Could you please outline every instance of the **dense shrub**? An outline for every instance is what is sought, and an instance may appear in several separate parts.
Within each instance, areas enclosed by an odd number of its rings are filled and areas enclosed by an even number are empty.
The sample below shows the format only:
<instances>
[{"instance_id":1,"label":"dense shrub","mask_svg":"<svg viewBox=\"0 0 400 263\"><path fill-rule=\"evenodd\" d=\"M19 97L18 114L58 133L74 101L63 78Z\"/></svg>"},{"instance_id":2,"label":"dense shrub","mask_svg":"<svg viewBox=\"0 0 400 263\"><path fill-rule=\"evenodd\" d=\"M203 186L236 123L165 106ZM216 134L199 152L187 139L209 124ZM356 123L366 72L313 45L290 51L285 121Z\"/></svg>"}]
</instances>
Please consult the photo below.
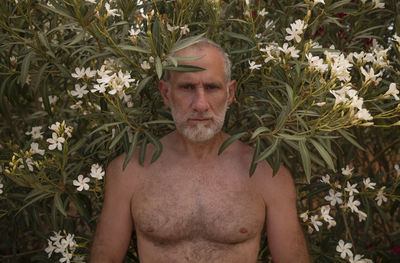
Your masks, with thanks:
<instances>
[{"instance_id":1,"label":"dense shrub","mask_svg":"<svg viewBox=\"0 0 400 263\"><path fill-rule=\"evenodd\" d=\"M127 152L127 161L139 147L141 163L148 143L157 146L153 161L162 153L161 137L174 129L170 114L158 94L157 83L166 69L190 72L197 68L177 66L177 60L168 55L172 49L181 49L175 42L185 36L205 36L214 40L226 49L233 63L232 75L239 83L234 102L228 110L224 130L233 136L221 148L239 139L253 146L255 151L249 177L258 163L268 161L276 172L282 162L291 170L298 187L299 213L315 262L396 262L400 260L399 206L400 188L399 148L400 22L400 3L393 0L308 0L304 1L252 0L135 1L127 0L5 0L0 2L0 111L0 259L7 262L82 262L88 253L103 199L104 171L109 161L123 152ZM125 261L138 262L134 238ZM259 258L268 260L268 249L263 241Z\"/></svg>"}]
</instances>

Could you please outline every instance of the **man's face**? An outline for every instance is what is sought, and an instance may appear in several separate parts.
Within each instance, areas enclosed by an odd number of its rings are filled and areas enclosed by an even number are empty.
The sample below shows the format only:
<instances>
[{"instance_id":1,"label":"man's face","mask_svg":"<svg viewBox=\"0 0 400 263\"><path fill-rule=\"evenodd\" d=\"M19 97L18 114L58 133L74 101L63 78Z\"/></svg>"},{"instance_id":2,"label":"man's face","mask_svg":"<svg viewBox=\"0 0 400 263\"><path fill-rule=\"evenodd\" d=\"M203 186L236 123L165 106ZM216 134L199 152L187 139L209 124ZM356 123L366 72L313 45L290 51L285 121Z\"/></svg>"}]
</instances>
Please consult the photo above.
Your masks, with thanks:
<instances>
[{"instance_id":1,"label":"man's face","mask_svg":"<svg viewBox=\"0 0 400 263\"><path fill-rule=\"evenodd\" d=\"M183 62L180 64L188 64L204 68L204 71L194 72L171 72L171 77L169 82L160 82L159 87L166 105L169 106L178 131L188 139L195 142L203 142L211 139L221 130L224 120L227 107L232 101L236 85L235 80L228 83L225 78L224 63L222 56L214 47L191 48L187 48L177 53L175 56L183 57L204 56L200 59Z\"/></svg>"}]
</instances>

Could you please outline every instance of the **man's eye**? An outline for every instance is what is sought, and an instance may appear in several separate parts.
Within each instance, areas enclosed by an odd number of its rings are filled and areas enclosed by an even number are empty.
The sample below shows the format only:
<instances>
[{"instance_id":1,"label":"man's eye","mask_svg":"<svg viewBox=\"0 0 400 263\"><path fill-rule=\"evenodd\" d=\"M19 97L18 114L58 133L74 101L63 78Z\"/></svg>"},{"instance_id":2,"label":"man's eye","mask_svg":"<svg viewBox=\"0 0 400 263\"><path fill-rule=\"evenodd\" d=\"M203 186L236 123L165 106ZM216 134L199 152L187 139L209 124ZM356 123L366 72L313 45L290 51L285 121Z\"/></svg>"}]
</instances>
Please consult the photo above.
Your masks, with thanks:
<instances>
[{"instance_id":1,"label":"man's eye","mask_svg":"<svg viewBox=\"0 0 400 263\"><path fill-rule=\"evenodd\" d=\"M207 90L211 90L218 89L218 86L216 85L207 85L206 88Z\"/></svg>"},{"instance_id":2,"label":"man's eye","mask_svg":"<svg viewBox=\"0 0 400 263\"><path fill-rule=\"evenodd\" d=\"M183 85L182 88L185 89L189 89L187 90L192 89L193 89L193 85L188 85L190 84L186 85Z\"/></svg>"}]
</instances>

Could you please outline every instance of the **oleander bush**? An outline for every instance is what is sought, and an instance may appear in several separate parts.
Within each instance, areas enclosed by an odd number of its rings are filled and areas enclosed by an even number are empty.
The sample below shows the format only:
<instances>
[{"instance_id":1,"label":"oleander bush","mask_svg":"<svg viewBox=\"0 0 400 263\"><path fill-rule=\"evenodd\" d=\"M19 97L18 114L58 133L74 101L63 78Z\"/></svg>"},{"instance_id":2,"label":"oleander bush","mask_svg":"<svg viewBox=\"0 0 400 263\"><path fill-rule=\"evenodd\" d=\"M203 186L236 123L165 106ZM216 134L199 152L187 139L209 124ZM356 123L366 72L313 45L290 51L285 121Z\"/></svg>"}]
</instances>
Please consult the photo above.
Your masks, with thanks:
<instances>
[{"instance_id":1,"label":"oleander bush","mask_svg":"<svg viewBox=\"0 0 400 263\"><path fill-rule=\"evenodd\" d=\"M143 162L147 144L153 144L157 149L151 161L156 161L162 152L161 137L175 128L169 111L163 104L156 85L166 70L187 71L202 70L195 67L178 65L178 60L168 54L185 46L175 44L181 37L194 36L192 43L205 36L221 44L232 60L232 77L239 82L234 102L228 110L224 128L231 136L222 146L223 150L236 140L242 140L255 148L249 177L259 162L267 161L275 172L282 163L291 171L298 189L299 219L302 223L314 262L400 262L400 169L399 138L400 113L399 98L400 76L400 3L395 0L282 0L172 0L168 1L152 0L2 0L0 4L0 150L0 261L5 262L84 262L87 257L102 204L105 172L108 162L121 153L126 152L126 164L136 149L140 149L139 162ZM138 262L136 244L133 238L125 262ZM270 262L267 244L263 239L259 256L262 262Z\"/></svg>"}]
</instances>

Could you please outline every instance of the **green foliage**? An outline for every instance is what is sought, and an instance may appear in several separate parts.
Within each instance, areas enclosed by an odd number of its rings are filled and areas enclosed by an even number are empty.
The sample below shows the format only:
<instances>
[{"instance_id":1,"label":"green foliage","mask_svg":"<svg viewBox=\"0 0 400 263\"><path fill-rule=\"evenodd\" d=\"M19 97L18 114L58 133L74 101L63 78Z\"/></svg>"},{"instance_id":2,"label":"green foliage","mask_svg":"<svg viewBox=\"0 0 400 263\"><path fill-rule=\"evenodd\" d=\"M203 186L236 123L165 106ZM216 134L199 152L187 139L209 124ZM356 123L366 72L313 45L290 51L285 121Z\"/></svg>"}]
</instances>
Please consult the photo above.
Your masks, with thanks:
<instances>
[{"instance_id":1,"label":"green foliage","mask_svg":"<svg viewBox=\"0 0 400 263\"><path fill-rule=\"evenodd\" d=\"M349 262L335 251L340 239L353 244L353 252L378 262L398 262L400 243L399 227L400 169L395 164L399 162L399 141L400 108L396 91L400 81L400 4L392 0L384 1L384 8L379 8L380 1L325 0L325 4L312 1L240 0L113 1L57 0L6 0L0 2L0 169L0 258L6 262L45 262L58 260L61 254L53 253L50 260L44 251L51 237L75 239L70 249L74 256L87 256L103 197L103 175L109 161L121 153L126 153L124 169L136 150L140 149L139 161L143 163L147 145L152 143L157 149L152 158L153 163L163 152L159 139L174 128L169 110L164 106L156 86L166 70L196 71L202 68L179 65L179 59L170 56L171 52L185 47L174 44L185 36L205 36L221 44L232 60L232 76L238 83L235 100L228 110L224 130L232 135L221 147L220 152L239 138L255 148L249 175L253 173L258 163L267 161L276 173L282 163L293 173L299 190L299 210L315 262ZM126 262L138 262L136 245L133 240ZM324 199L332 191L340 196L343 206ZM259 257L267 261L268 251L264 243ZM350 205L355 200L360 200L359 211L352 211ZM350 194L348 184L355 186L359 193ZM367 177L377 185L367 188ZM345 175L349 164L355 169Z\"/></svg>"}]
</instances>

